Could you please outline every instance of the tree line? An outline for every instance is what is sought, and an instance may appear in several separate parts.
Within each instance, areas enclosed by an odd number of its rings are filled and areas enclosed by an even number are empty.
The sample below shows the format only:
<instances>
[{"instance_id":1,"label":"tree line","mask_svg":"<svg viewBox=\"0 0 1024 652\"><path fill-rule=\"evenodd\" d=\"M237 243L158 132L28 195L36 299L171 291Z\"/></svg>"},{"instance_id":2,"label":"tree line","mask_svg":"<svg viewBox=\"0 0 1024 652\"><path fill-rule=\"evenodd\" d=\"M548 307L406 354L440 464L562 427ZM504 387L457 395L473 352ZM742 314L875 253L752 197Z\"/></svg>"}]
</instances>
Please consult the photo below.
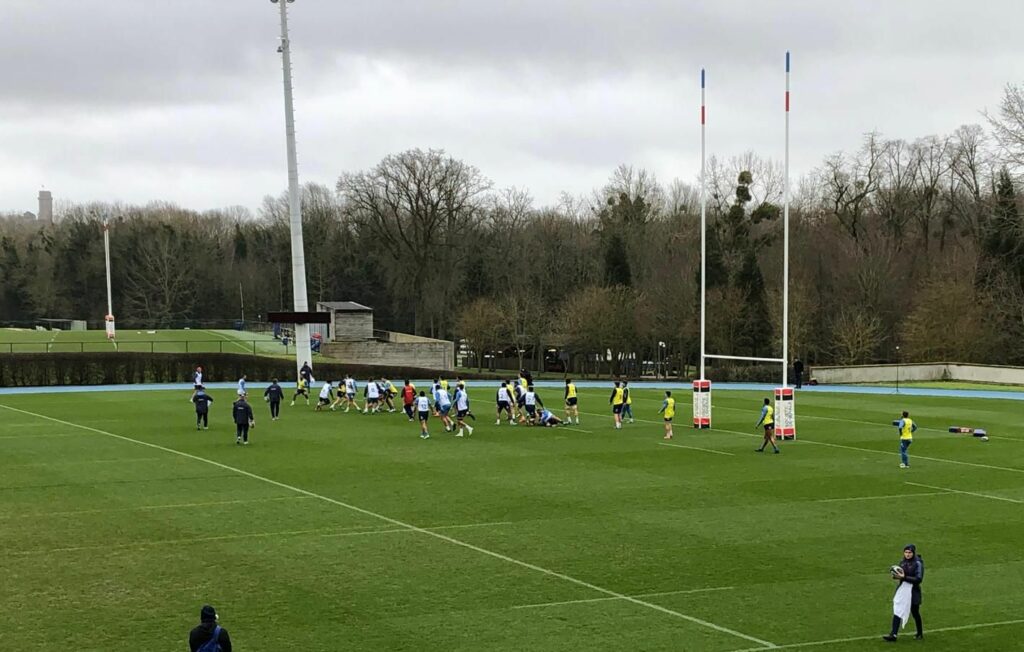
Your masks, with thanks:
<instances>
[{"instance_id":1,"label":"tree line","mask_svg":"<svg viewBox=\"0 0 1024 652\"><path fill-rule=\"evenodd\" d=\"M414 149L388 156L369 170L340 174L335 187L305 184L301 194L309 301L353 300L373 307L380 327L466 342L475 366L515 357L519 366L542 367L548 350L556 350L573 373L638 371L643 361L662 361L678 374L697 362L699 347L700 186L676 180L665 186L646 170L620 165L604 186L581 198L565 194L555 205L539 207L526 189L496 187L479 169L442 151ZM1010 85L985 126L965 125L948 134L907 141L867 133L857 151L835 153L791 186L790 353L812 364L942 360L1024 364L1024 223L1016 187L1024 161L1024 88ZM110 219L114 306L119 322L161 328L196 320L230 320L292 306L287 197L266 196L256 215L241 207L199 212L172 205L59 204L53 226L16 216L0 218L0 321L29 323L44 316L101 321L106 308L102 221ZM725 160L711 157L707 172L707 335L709 352L777 358L781 344L782 232L782 168L777 162L751 153Z\"/></svg>"}]
</instances>

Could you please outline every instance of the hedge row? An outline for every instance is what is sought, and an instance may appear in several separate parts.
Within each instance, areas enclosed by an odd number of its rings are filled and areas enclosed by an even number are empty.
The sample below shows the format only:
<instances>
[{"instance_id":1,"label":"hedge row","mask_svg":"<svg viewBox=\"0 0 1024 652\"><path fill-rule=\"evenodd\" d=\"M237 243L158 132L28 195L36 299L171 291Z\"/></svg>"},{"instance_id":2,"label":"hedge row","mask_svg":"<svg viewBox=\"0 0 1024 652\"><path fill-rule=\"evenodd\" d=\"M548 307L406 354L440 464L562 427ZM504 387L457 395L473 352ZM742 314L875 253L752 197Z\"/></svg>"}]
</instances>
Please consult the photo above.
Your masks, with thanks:
<instances>
[{"instance_id":1,"label":"hedge row","mask_svg":"<svg viewBox=\"0 0 1024 652\"><path fill-rule=\"evenodd\" d=\"M234 381L244 373L254 380L268 380L275 377L290 382L295 376L295 362L287 359L227 353L186 353L88 352L84 353L17 353L0 355L0 387L71 385L89 385L190 382L194 368L200 364L204 370L204 380L211 382ZM314 375L319 378L341 379L347 372L361 379L384 376L393 379L436 377L440 371L424 368L359 365L317 361L314 365ZM477 378L477 374L462 374L468 378Z\"/></svg>"}]
</instances>

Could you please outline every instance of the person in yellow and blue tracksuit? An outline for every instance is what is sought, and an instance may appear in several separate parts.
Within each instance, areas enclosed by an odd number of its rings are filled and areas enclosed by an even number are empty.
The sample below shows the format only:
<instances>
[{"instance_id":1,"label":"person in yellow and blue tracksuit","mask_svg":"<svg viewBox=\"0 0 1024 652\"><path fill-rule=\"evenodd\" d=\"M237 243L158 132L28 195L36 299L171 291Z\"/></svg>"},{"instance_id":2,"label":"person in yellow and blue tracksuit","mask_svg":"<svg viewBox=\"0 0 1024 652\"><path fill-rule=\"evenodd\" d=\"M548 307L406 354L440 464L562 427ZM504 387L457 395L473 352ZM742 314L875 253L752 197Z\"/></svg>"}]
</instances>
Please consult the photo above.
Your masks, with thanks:
<instances>
[{"instance_id":1,"label":"person in yellow and blue tracksuit","mask_svg":"<svg viewBox=\"0 0 1024 652\"><path fill-rule=\"evenodd\" d=\"M760 419L756 425L755 428L763 425L764 431L764 439L760 448L756 449L757 452L763 452L766 445L771 444L775 454L781 453L775 442L774 411L769 398L765 398L762 409Z\"/></svg>"},{"instance_id":2,"label":"person in yellow and blue tracksuit","mask_svg":"<svg viewBox=\"0 0 1024 652\"><path fill-rule=\"evenodd\" d=\"M663 414L665 429L664 439L668 440L673 438L672 422L675 414L675 401L670 390L666 390L662 407L659 409L659 413Z\"/></svg>"},{"instance_id":3,"label":"person in yellow and blue tracksuit","mask_svg":"<svg viewBox=\"0 0 1024 652\"><path fill-rule=\"evenodd\" d=\"M631 406L632 406L632 400L628 386L628 381L622 381L623 397L623 403L622 418L624 419L628 417L630 424L634 423L634 418Z\"/></svg>"},{"instance_id":4,"label":"person in yellow and blue tracksuit","mask_svg":"<svg viewBox=\"0 0 1024 652\"><path fill-rule=\"evenodd\" d=\"M579 425L578 396L576 387L571 378L565 380L565 386L566 423L572 424L574 415L576 420L575 423Z\"/></svg>"},{"instance_id":5,"label":"person in yellow and blue tracksuit","mask_svg":"<svg viewBox=\"0 0 1024 652\"><path fill-rule=\"evenodd\" d=\"M909 463L908 450L913 441L913 434L916 430L917 426L909 416L909 411L903 411L901 419L895 423L899 433L900 441L900 451L901 461L900 468L909 468Z\"/></svg>"}]
</instances>

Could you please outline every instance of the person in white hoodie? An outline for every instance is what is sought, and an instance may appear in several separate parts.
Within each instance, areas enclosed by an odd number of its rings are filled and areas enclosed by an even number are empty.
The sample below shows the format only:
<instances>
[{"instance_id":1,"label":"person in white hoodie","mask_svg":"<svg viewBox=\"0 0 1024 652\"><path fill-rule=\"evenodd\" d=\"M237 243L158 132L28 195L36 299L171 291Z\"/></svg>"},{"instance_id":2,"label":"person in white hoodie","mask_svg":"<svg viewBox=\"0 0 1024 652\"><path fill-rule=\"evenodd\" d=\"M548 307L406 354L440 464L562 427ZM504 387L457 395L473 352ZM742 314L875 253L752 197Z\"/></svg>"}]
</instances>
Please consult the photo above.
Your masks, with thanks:
<instances>
[{"instance_id":1,"label":"person in white hoodie","mask_svg":"<svg viewBox=\"0 0 1024 652\"><path fill-rule=\"evenodd\" d=\"M898 566L894 566L892 576L899 583L894 598L894 611L891 633L882 637L884 641L891 642L896 642L899 629L903 626L908 618L908 601L909 603L909 615L913 616L916 627L915 639L923 639L923 626L920 611L920 605L922 601L921 585L924 574L924 565L923 560L916 552L916 546L908 543L903 552L903 558Z\"/></svg>"}]
</instances>

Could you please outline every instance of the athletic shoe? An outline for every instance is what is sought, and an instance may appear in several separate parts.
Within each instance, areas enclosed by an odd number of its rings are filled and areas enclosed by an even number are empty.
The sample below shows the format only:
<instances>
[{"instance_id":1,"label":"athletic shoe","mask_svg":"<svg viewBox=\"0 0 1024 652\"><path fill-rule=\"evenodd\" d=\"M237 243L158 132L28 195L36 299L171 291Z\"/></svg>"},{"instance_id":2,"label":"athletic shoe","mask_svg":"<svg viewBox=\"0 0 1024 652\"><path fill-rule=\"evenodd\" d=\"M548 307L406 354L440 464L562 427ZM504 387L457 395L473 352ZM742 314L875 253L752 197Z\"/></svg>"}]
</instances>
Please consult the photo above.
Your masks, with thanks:
<instances>
[{"instance_id":1,"label":"athletic shoe","mask_svg":"<svg viewBox=\"0 0 1024 652\"><path fill-rule=\"evenodd\" d=\"M421 433L420 438L423 439L427 439L430 437L428 433Z\"/></svg>"},{"instance_id":2,"label":"athletic shoe","mask_svg":"<svg viewBox=\"0 0 1024 652\"><path fill-rule=\"evenodd\" d=\"M203 429L203 430L207 430L209 429L208 426L204 426Z\"/></svg>"},{"instance_id":3,"label":"athletic shoe","mask_svg":"<svg viewBox=\"0 0 1024 652\"><path fill-rule=\"evenodd\" d=\"M899 466L899 468L903 469L904 468L909 468L909 466L910 465L901 463Z\"/></svg>"},{"instance_id":4,"label":"athletic shoe","mask_svg":"<svg viewBox=\"0 0 1024 652\"><path fill-rule=\"evenodd\" d=\"M665 435L663 438L663 439L668 440L672 439L672 435Z\"/></svg>"},{"instance_id":5,"label":"athletic shoe","mask_svg":"<svg viewBox=\"0 0 1024 652\"><path fill-rule=\"evenodd\" d=\"M775 454L780 454L781 451L780 450L776 448L773 452Z\"/></svg>"},{"instance_id":6,"label":"athletic shoe","mask_svg":"<svg viewBox=\"0 0 1024 652\"><path fill-rule=\"evenodd\" d=\"M295 402L293 401L290 402L290 407L295 405Z\"/></svg>"},{"instance_id":7,"label":"athletic shoe","mask_svg":"<svg viewBox=\"0 0 1024 652\"><path fill-rule=\"evenodd\" d=\"M248 440L244 440L243 443L243 445L249 445L249 441Z\"/></svg>"},{"instance_id":8,"label":"athletic shoe","mask_svg":"<svg viewBox=\"0 0 1024 652\"><path fill-rule=\"evenodd\" d=\"M496 426L500 426L501 422L501 421L499 418L495 423Z\"/></svg>"},{"instance_id":9,"label":"athletic shoe","mask_svg":"<svg viewBox=\"0 0 1024 652\"><path fill-rule=\"evenodd\" d=\"M464 432L460 430L459 432L455 434L455 437L460 437L460 438L464 436L463 433Z\"/></svg>"},{"instance_id":10,"label":"athletic shoe","mask_svg":"<svg viewBox=\"0 0 1024 652\"><path fill-rule=\"evenodd\" d=\"M763 447L758 449L755 449L755 452L763 453L764 451Z\"/></svg>"},{"instance_id":11,"label":"athletic shoe","mask_svg":"<svg viewBox=\"0 0 1024 652\"><path fill-rule=\"evenodd\" d=\"M467 423L466 428L468 431L469 435L472 435L474 428L470 426Z\"/></svg>"},{"instance_id":12,"label":"athletic shoe","mask_svg":"<svg viewBox=\"0 0 1024 652\"><path fill-rule=\"evenodd\" d=\"M917 633L914 638L918 640L920 640L924 638L924 637L923 633Z\"/></svg>"},{"instance_id":13,"label":"athletic shoe","mask_svg":"<svg viewBox=\"0 0 1024 652\"><path fill-rule=\"evenodd\" d=\"M889 634L883 636L882 639L888 642L896 642L897 640L897 636L895 635Z\"/></svg>"}]
</instances>

